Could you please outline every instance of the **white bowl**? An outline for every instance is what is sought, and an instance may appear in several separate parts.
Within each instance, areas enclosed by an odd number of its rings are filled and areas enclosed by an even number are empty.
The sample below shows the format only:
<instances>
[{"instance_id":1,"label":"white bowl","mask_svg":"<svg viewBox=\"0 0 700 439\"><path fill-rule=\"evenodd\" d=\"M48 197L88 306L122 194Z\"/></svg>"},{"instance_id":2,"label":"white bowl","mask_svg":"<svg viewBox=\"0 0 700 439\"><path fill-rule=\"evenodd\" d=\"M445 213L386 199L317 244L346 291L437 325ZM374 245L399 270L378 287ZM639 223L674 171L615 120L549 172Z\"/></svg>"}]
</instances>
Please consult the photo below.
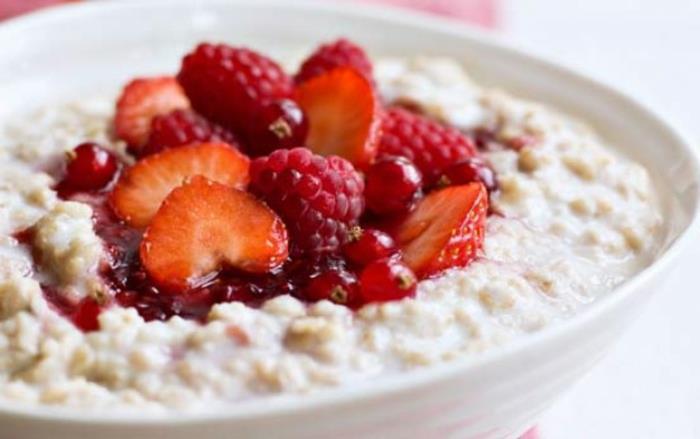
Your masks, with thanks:
<instances>
[{"instance_id":1,"label":"white bowl","mask_svg":"<svg viewBox=\"0 0 700 439\"><path fill-rule=\"evenodd\" d=\"M591 122L624 154L648 166L661 196L666 221L662 233L663 246L652 265L569 321L471 359L311 396L247 402L229 410L195 415L180 413L158 416L118 413L87 413L58 408L18 408L6 404L0 407L1 436L14 439L96 437L100 439L258 437L417 437L514 438L536 422L537 416L605 353L648 298L661 285L694 230L698 228L699 174L697 156L687 140L654 112L630 98L584 76L516 50L486 34L443 20L394 10L321 3L251 0L247 1L186 1L92 2L45 11L0 25L0 116L48 102L83 96L117 87L134 75L176 71L180 55L201 40L215 40L272 49L278 53L285 48L308 46L344 34L378 54L408 55L425 53L448 55L463 61L477 79L502 86L524 96L551 103Z\"/></svg>"}]
</instances>

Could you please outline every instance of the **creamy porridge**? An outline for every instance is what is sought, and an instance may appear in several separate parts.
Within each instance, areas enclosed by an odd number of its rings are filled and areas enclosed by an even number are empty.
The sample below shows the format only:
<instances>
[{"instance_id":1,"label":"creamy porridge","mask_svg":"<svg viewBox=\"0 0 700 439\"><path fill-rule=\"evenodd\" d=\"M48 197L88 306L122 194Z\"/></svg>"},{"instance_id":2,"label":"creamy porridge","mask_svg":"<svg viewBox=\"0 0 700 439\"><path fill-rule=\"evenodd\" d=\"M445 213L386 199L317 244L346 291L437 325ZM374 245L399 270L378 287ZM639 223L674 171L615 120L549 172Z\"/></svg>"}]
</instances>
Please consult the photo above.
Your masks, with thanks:
<instances>
[{"instance_id":1,"label":"creamy porridge","mask_svg":"<svg viewBox=\"0 0 700 439\"><path fill-rule=\"evenodd\" d=\"M91 407L186 408L190 411L215 402L230 403L264 395L310 392L472 356L565 319L602 294L606 294L648 263L656 247L655 235L661 223L650 178L642 167L612 152L589 128L539 104L520 100L500 90L483 88L473 82L457 63L443 58L380 59L373 64L377 86L385 102L398 102L478 138L481 153L497 175L500 189L491 194L491 214L487 217L483 249L467 267L451 269L419 283L415 297L364 305L355 310L328 300L308 302L284 293L254 305L236 300L215 304L197 319L178 317L144 319L137 307L119 305L100 273L110 256L95 224L95 203L57 196L55 168L76 145L89 140L108 146L128 166L132 161L124 143L112 135L113 98L47 108L7 123L0 141L0 389L3 399L33 404ZM82 303L87 297L102 305L97 329L81 330L56 303L56 294L62 303Z\"/></svg>"}]
</instances>

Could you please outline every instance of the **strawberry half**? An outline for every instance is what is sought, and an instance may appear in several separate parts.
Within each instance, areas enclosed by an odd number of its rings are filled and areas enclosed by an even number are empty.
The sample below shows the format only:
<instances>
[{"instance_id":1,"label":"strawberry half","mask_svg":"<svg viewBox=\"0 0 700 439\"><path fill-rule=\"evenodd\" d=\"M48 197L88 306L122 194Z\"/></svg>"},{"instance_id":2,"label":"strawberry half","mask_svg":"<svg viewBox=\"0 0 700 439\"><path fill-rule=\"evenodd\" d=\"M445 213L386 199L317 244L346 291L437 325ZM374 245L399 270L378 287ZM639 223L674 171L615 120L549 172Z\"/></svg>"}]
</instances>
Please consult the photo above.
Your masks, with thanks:
<instances>
[{"instance_id":1,"label":"strawberry half","mask_svg":"<svg viewBox=\"0 0 700 439\"><path fill-rule=\"evenodd\" d=\"M352 162L356 167L363 168L370 164L376 154L380 137L380 104L372 85L368 79L351 67L338 67L303 82L296 90L296 100L307 116L309 127L307 146L319 155L338 155Z\"/></svg>"},{"instance_id":2,"label":"strawberry half","mask_svg":"<svg viewBox=\"0 0 700 439\"><path fill-rule=\"evenodd\" d=\"M485 224L488 206L488 197L485 187L479 182L465 185L449 187L431 193L421 200L415 209L396 229L395 238L403 252L403 258L406 263L419 277L424 278L453 267L464 267L472 261L483 244Z\"/></svg>"},{"instance_id":3,"label":"strawberry half","mask_svg":"<svg viewBox=\"0 0 700 439\"><path fill-rule=\"evenodd\" d=\"M202 281L222 268L228 266L252 273L265 273L283 264L288 255L288 242L286 229L282 220L262 202L250 194L206 179L200 176L195 176L173 190L164 201L146 231L140 247L140 256L143 266L151 279L168 292L177 293L201 285Z\"/></svg>"},{"instance_id":4,"label":"strawberry half","mask_svg":"<svg viewBox=\"0 0 700 439\"><path fill-rule=\"evenodd\" d=\"M116 135L130 145L136 152L147 142L150 131L151 120L156 116L169 113L174 110L190 108L190 104L183 90L174 77L166 77L144 78L135 79L126 85L117 101L115 119L114 123Z\"/></svg>"},{"instance_id":5,"label":"strawberry half","mask_svg":"<svg viewBox=\"0 0 700 439\"><path fill-rule=\"evenodd\" d=\"M132 227L141 228L147 226L167 195L187 178L196 175L202 175L213 181L244 190L249 180L249 158L226 143L203 143L189 145L167 150L144 158L123 173L110 195L110 202L115 213Z\"/></svg>"}]
</instances>

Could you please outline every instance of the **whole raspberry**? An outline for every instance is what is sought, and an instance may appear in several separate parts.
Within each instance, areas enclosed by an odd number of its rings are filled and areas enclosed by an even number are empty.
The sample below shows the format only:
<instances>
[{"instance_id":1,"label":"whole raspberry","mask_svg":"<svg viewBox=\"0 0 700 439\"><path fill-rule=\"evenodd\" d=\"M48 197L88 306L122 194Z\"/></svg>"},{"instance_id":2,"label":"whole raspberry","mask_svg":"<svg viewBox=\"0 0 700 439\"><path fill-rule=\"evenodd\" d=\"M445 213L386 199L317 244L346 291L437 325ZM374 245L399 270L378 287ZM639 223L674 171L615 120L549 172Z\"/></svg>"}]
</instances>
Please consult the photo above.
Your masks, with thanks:
<instances>
[{"instance_id":1,"label":"whole raspberry","mask_svg":"<svg viewBox=\"0 0 700 439\"><path fill-rule=\"evenodd\" d=\"M343 66L352 67L367 78L372 80L372 65L363 49L350 41L342 38L334 42L322 45L308 58L304 62L300 68L294 79L297 84L305 81L324 72L328 71L336 67Z\"/></svg>"},{"instance_id":2,"label":"whole raspberry","mask_svg":"<svg viewBox=\"0 0 700 439\"><path fill-rule=\"evenodd\" d=\"M401 108L392 108L386 112L382 125L382 135L379 148L378 157L395 156L402 156L407 158L415 164L421 172L425 186L432 186L448 166L456 162L477 155L477 150L473 141L458 130Z\"/></svg>"},{"instance_id":3,"label":"whole raspberry","mask_svg":"<svg viewBox=\"0 0 700 439\"><path fill-rule=\"evenodd\" d=\"M210 122L203 117L190 110L176 110L166 115L156 116L151 123L151 130L147 144L140 152L140 156L146 156L170 148L196 142L222 142L237 146L236 138L231 132L220 126Z\"/></svg>"},{"instance_id":4,"label":"whole raspberry","mask_svg":"<svg viewBox=\"0 0 700 439\"><path fill-rule=\"evenodd\" d=\"M363 180L348 161L336 156L321 157L304 148L295 148L290 150L283 149L277 150L268 156L255 159L251 164L250 172L251 176L250 190L259 196L282 217L287 226L291 243L293 256L333 252L349 238L349 229L356 224L364 208L363 192L364 188Z\"/></svg>"},{"instance_id":5,"label":"whole raspberry","mask_svg":"<svg viewBox=\"0 0 700 439\"><path fill-rule=\"evenodd\" d=\"M216 45L201 44L191 53L185 56L177 78L191 102L192 107L200 114L212 121L218 123L240 135L245 133L245 128L268 101L290 97L292 92L292 82L277 63L270 59L249 49L232 47L222 44Z\"/></svg>"}]
</instances>

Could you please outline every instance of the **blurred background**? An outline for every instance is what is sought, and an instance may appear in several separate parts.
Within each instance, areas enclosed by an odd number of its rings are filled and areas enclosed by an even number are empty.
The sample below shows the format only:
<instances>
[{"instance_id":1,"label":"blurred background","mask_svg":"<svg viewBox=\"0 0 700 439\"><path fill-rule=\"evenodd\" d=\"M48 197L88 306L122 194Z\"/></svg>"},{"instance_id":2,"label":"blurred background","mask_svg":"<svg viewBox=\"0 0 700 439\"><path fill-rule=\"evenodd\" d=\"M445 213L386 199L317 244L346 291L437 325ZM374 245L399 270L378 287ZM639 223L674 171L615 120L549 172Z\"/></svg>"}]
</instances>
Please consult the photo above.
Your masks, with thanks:
<instances>
[{"instance_id":1,"label":"blurred background","mask_svg":"<svg viewBox=\"0 0 700 439\"><path fill-rule=\"evenodd\" d=\"M557 60L603 80L637 97L667 116L700 141L700 0L329 0L392 4L465 21L501 34L516 45ZM700 439L700 312L700 295L695 282L700 250L699 245L679 267L663 294L657 294L633 327L609 356L562 400L544 416L535 434L542 439L646 438L681 439ZM0 0L0 20L34 9L71 0Z\"/></svg>"}]
</instances>

